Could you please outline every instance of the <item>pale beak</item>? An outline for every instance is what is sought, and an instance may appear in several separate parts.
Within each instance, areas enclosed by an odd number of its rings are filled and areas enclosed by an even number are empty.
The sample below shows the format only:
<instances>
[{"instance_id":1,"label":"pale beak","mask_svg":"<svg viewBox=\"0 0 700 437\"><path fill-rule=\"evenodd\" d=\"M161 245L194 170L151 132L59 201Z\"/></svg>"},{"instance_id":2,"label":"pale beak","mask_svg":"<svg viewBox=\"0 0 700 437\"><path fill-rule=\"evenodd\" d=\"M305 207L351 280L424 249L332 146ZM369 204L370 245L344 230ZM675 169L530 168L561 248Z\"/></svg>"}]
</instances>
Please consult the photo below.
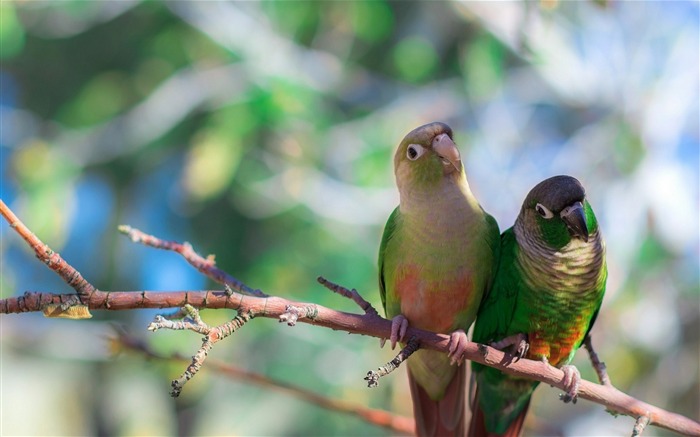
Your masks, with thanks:
<instances>
[{"instance_id":1,"label":"pale beak","mask_svg":"<svg viewBox=\"0 0 700 437\"><path fill-rule=\"evenodd\" d=\"M569 232L572 237L577 237L588 243L589 235L585 216L585 212L581 201L579 201L565 208L561 211L560 216L567 226Z\"/></svg>"},{"instance_id":2,"label":"pale beak","mask_svg":"<svg viewBox=\"0 0 700 437\"><path fill-rule=\"evenodd\" d=\"M456 171L460 172L462 168L461 156L455 144L447 133L442 133L434 138L432 142L432 147L435 152L441 159L444 165L453 167ZM453 171L451 167L449 171Z\"/></svg>"}]
</instances>

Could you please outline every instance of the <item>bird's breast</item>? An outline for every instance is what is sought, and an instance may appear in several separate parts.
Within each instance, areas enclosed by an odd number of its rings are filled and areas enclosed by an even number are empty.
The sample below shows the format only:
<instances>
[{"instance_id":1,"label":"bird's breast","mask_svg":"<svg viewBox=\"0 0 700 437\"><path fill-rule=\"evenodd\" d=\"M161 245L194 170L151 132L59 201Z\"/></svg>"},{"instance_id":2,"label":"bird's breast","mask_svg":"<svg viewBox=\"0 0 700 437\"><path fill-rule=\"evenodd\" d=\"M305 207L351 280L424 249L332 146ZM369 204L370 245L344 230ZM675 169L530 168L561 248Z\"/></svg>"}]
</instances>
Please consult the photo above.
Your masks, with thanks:
<instances>
[{"instance_id":1,"label":"bird's breast","mask_svg":"<svg viewBox=\"0 0 700 437\"><path fill-rule=\"evenodd\" d=\"M460 328L466 330L474 319L483 290L475 285L474 276L466 267L444 272L438 275L426 274L424 266L412 264L405 264L398 269L395 280L395 292L400 303L401 312L408 320L411 326L436 332L448 333Z\"/></svg>"}]
</instances>

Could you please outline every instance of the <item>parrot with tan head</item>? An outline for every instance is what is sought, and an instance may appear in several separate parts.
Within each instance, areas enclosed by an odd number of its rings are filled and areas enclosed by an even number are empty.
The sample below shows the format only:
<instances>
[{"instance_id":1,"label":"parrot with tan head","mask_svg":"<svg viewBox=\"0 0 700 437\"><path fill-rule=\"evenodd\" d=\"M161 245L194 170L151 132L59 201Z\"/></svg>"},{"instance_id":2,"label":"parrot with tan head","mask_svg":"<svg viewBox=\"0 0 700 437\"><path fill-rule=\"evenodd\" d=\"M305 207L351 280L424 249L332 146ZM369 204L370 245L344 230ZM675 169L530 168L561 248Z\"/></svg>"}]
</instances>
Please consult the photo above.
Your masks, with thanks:
<instances>
[{"instance_id":1,"label":"parrot with tan head","mask_svg":"<svg viewBox=\"0 0 700 437\"><path fill-rule=\"evenodd\" d=\"M407 134L397 149L394 160L395 175L401 201L389 218L384 230L379 252L379 282L382 301L387 317L392 319L391 345L409 340L405 337L408 326L450 335L449 355L441 352L420 349L407 360L408 373L418 436L451 435L466 435L466 366L461 365L463 351L467 341L466 332L475 319L478 308L494 277L499 247L499 232L497 222L484 211L470 189L459 151L453 140L452 130L446 124L435 122L417 128Z\"/></svg>"}]
</instances>

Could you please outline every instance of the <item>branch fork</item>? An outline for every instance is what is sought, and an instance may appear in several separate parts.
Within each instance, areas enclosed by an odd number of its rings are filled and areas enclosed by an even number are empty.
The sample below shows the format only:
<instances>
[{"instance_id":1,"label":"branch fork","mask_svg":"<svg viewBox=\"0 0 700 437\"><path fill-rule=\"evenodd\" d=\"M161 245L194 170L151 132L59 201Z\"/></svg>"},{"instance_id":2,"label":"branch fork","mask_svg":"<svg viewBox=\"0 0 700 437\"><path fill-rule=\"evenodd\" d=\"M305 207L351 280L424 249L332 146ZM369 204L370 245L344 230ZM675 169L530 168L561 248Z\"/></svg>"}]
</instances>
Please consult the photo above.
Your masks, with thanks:
<instances>
[{"instance_id":1,"label":"branch fork","mask_svg":"<svg viewBox=\"0 0 700 437\"><path fill-rule=\"evenodd\" d=\"M203 321L198 309L189 304L187 304L174 314L174 318L181 318L181 320L172 320L158 314L146 329L153 332L159 329L184 330L189 330L204 335L202 345L194 355L191 362L181 376L171 382L171 397L178 397L187 382L195 376L204 364L209 352L217 342L222 340L232 334L253 318L252 312L240 312L234 319L216 327L211 327Z\"/></svg>"}]
</instances>

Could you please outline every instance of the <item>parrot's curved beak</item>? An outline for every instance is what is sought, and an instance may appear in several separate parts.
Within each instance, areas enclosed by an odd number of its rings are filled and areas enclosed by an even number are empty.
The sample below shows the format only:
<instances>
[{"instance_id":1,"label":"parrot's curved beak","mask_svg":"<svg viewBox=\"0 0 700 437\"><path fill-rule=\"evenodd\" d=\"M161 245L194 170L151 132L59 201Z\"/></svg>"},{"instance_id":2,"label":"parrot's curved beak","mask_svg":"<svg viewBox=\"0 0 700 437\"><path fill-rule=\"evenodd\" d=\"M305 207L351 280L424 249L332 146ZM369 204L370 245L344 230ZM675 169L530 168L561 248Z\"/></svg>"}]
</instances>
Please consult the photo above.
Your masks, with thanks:
<instances>
[{"instance_id":1,"label":"parrot's curved beak","mask_svg":"<svg viewBox=\"0 0 700 437\"><path fill-rule=\"evenodd\" d=\"M586 221L585 213L582 202L578 201L562 210L560 216L567 226L569 232L572 237L577 237L588 243L589 234Z\"/></svg>"},{"instance_id":2,"label":"parrot's curved beak","mask_svg":"<svg viewBox=\"0 0 700 437\"><path fill-rule=\"evenodd\" d=\"M454 171L460 172L462 168L461 156L455 144L447 133L442 133L434 138L432 142L432 147L435 152L441 159L445 168L446 173L450 173Z\"/></svg>"}]
</instances>

